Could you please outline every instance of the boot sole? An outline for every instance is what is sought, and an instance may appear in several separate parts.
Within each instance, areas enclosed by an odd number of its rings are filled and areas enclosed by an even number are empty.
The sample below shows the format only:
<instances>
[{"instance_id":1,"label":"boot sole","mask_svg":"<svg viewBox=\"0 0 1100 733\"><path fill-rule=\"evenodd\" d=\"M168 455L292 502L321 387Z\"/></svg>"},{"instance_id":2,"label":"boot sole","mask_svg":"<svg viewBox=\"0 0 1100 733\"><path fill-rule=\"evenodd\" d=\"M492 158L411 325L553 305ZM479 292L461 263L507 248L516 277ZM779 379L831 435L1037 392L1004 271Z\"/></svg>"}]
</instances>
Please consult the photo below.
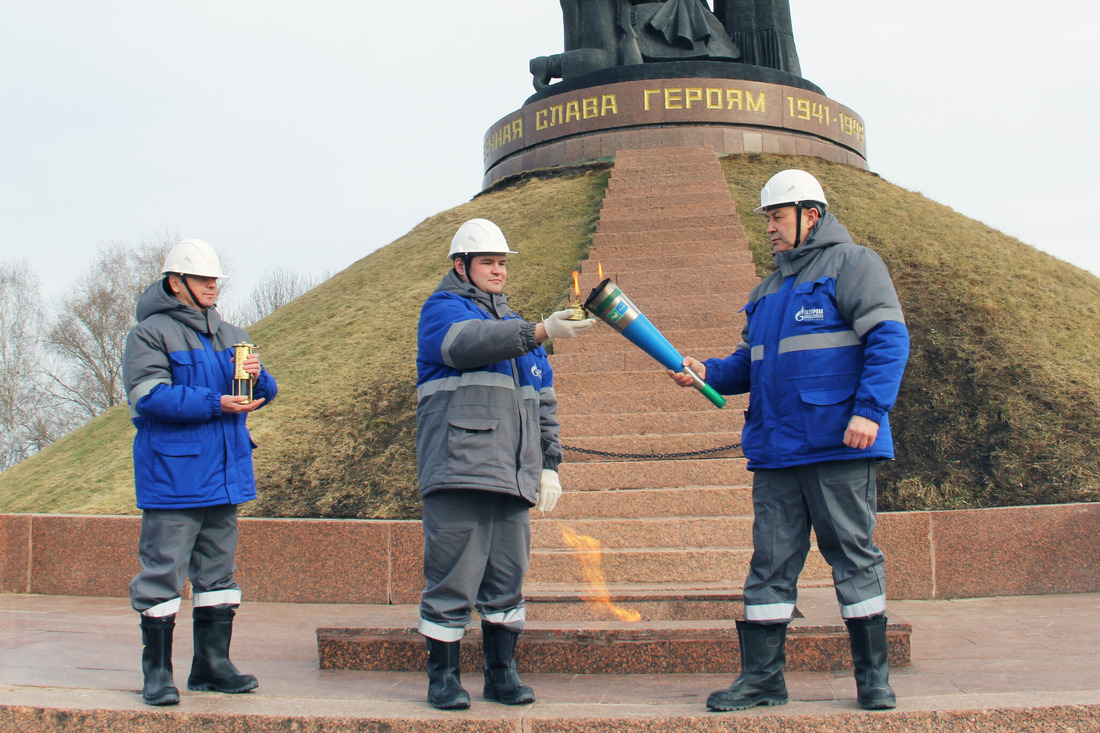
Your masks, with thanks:
<instances>
[{"instance_id":1,"label":"boot sole","mask_svg":"<svg viewBox=\"0 0 1100 733\"><path fill-rule=\"evenodd\" d=\"M746 710L761 706L767 707L780 706L787 704L790 698L767 698L752 701L742 704L715 704L707 703L707 708L712 711L717 712L726 712Z\"/></svg>"},{"instance_id":2,"label":"boot sole","mask_svg":"<svg viewBox=\"0 0 1100 733\"><path fill-rule=\"evenodd\" d=\"M232 688L219 687L210 683L196 684L192 684L189 682L186 688L191 691L205 691L218 692L226 694L239 694L248 692L258 687L258 682L248 684Z\"/></svg>"},{"instance_id":3,"label":"boot sole","mask_svg":"<svg viewBox=\"0 0 1100 733\"><path fill-rule=\"evenodd\" d=\"M484 692L483 693L483 698L487 701L497 702L501 704L516 706L514 705L525 705L532 704L536 701L533 693L513 699L506 699Z\"/></svg>"},{"instance_id":4,"label":"boot sole","mask_svg":"<svg viewBox=\"0 0 1100 733\"><path fill-rule=\"evenodd\" d=\"M143 696L143 701L146 705L155 706L166 706L179 704L180 699L178 694L170 694L160 697L151 699Z\"/></svg>"},{"instance_id":5,"label":"boot sole","mask_svg":"<svg viewBox=\"0 0 1100 733\"><path fill-rule=\"evenodd\" d=\"M858 703L863 710L884 710L893 709L897 707L896 699L884 699L882 700L876 700Z\"/></svg>"},{"instance_id":6,"label":"boot sole","mask_svg":"<svg viewBox=\"0 0 1100 733\"><path fill-rule=\"evenodd\" d=\"M439 702L428 699L428 702L433 708L441 710L464 710L470 707L470 700L458 700L451 702Z\"/></svg>"}]
</instances>

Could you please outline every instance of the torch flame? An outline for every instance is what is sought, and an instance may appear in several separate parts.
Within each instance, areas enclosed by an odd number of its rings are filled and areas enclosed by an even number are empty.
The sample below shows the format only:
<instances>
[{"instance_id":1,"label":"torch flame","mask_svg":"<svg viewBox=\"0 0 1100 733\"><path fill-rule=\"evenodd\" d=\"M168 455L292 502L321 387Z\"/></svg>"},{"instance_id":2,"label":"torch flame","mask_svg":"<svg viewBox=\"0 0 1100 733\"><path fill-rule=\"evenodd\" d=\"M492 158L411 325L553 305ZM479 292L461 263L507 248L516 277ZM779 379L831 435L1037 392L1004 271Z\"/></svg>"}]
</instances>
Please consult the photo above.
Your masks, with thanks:
<instances>
[{"instance_id":1,"label":"torch flame","mask_svg":"<svg viewBox=\"0 0 1100 733\"><path fill-rule=\"evenodd\" d=\"M580 273L575 269L572 274L574 285L574 290L575 294L578 299L580 294L579 277Z\"/></svg>"},{"instance_id":2,"label":"torch flame","mask_svg":"<svg viewBox=\"0 0 1100 733\"><path fill-rule=\"evenodd\" d=\"M604 607L622 621L635 622L642 620L639 612L622 608L611 602L601 568L600 541L592 537L578 534L568 527L561 525L562 537L569 546L579 551L579 556L584 576L592 588L590 594L584 597L585 601Z\"/></svg>"},{"instance_id":3,"label":"torch flame","mask_svg":"<svg viewBox=\"0 0 1100 733\"><path fill-rule=\"evenodd\" d=\"M604 276L602 268L602 261L598 261L598 275L601 282L604 278Z\"/></svg>"}]
</instances>

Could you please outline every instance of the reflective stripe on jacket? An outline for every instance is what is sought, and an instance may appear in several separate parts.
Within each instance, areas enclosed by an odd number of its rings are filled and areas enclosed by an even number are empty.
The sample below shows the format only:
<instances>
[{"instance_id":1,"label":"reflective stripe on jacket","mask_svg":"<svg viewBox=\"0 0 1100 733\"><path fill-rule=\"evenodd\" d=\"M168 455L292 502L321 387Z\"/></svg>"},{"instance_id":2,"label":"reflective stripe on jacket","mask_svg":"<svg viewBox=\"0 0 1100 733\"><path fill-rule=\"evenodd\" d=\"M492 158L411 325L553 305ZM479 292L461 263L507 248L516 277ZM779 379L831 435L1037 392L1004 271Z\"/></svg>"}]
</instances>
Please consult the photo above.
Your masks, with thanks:
<instances>
[{"instance_id":1,"label":"reflective stripe on jacket","mask_svg":"<svg viewBox=\"0 0 1100 733\"><path fill-rule=\"evenodd\" d=\"M741 443L750 470L783 468L810 463L868 458L893 458L893 446L888 414L896 399L910 347L901 307L885 266L875 251L852 244L847 230L828 212L801 247L776 254L777 270L754 289L744 310L746 321L741 343L729 358L706 360L706 381L723 394L751 393ZM879 423L877 440L865 451L844 447L842 438L853 414Z\"/></svg>"},{"instance_id":2,"label":"reflective stripe on jacket","mask_svg":"<svg viewBox=\"0 0 1100 733\"><path fill-rule=\"evenodd\" d=\"M514 494L534 504L543 467L556 470L562 458L552 372L545 350L534 343L534 324L526 322L509 308L505 296L492 296L462 281L451 270L422 307L418 328L418 355L417 464L421 495L444 489L474 489Z\"/></svg>"}]
</instances>

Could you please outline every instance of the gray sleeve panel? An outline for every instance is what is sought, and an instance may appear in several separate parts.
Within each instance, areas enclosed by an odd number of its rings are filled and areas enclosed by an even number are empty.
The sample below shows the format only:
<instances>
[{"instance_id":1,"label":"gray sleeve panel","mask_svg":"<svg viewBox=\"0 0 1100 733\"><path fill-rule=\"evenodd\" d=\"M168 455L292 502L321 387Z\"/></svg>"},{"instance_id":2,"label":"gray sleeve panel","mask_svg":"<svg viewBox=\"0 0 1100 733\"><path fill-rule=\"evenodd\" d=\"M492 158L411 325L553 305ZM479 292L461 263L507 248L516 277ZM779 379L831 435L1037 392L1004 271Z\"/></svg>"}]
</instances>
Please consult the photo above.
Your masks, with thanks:
<instances>
[{"instance_id":1,"label":"gray sleeve panel","mask_svg":"<svg viewBox=\"0 0 1100 733\"><path fill-rule=\"evenodd\" d=\"M539 390L539 419L543 453L543 468L551 469L556 471L563 459L563 450L560 440L560 423L556 415L558 401L553 386Z\"/></svg>"},{"instance_id":2,"label":"gray sleeve panel","mask_svg":"<svg viewBox=\"0 0 1100 733\"><path fill-rule=\"evenodd\" d=\"M844 260L836 272L836 294L838 306L846 320L851 323L854 331L861 337L879 323L889 320L905 323L902 308L887 269L879 255L870 249L853 245L837 252Z\"/></svg>"},{"instance_id":3,"label":"gray sleeve panel","mask_svg":"<svg viewBox=\"0 0 1100 733\"><path fill-rule=\"evenodd\" d=\"M123 372L124 382L131 405L138 399L146 394L158 383L172 384L172 375L166 333L154 322L155 316L132 328L127 338L123 359ZM141 391L141 387L151 383L147 390Z\"/></svg>"},{"instance_id":4,"label":"gray sleeve panel","mask_svg":"<svg viewBox=\"0 0 1100 733\"><path fill-rule=\"evenodd\" d=\"M449 328L441 346L441 357L444 364L459 370L475 369L486 365L519 357L530 351L523 336L523 326L527 323L521 319L513 318L504 320L481 320L473 319L454 323Z\"/></svg>"}]
</instances>

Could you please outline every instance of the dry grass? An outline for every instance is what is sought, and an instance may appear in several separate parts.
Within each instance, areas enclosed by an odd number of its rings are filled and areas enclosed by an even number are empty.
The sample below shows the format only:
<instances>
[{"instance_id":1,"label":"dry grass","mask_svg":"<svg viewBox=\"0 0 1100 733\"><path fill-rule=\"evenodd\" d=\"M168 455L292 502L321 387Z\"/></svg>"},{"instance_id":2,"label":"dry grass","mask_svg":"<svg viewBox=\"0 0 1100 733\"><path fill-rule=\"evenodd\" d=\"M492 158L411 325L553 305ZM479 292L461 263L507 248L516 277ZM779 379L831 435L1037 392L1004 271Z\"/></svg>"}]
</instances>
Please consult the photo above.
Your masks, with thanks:
<instances>
[{"instance_id":1,"label":"dry grass","mask_svg":"<svg viewBox=\"0 0 1100 733\"><path fill-rule=\"evenodd\" d=\"M1100 279L867 172L814 159L740 155L723 161L731 191L743 216L761 275L771 270L770 248L752 212L764 181L783 167L804 167L822 180L833 210L858 242L877 250L889 266L905 308L912 339L912 355L893 419L898 458L880 470L880 508L891 510L957 508L1100 500ZM244 511L259 516L392 518L419 516L415 476L415 329L420 306L447 268L445 254L451 235L462 221L479 215L498 221L520 254L512 258L508 290L516 310L532 318L553 311L566 297L570 272L585 255L607 180L607 172L598 169L501 186L461 206L424 221L399 240L370 255L250 329L281 386L280 399L249 421L260 447L255 455L261 497ZM132 430L124 410L113 410L34 457L0 475L0 512L134 513L130 448Z\"/></svg>"}]
</instances>

